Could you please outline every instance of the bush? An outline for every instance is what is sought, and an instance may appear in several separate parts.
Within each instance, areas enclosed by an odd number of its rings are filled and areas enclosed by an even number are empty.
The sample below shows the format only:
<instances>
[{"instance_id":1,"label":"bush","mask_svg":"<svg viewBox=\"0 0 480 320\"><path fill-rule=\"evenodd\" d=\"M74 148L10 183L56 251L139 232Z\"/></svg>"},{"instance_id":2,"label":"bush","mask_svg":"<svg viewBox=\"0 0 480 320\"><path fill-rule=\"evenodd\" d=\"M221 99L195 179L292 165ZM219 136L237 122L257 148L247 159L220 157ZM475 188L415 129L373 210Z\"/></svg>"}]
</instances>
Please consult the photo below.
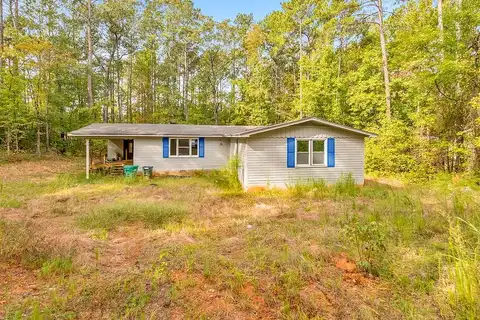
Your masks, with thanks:
<instances>
[{"instance_id":1,"label":"bush","mask_svg":"<svg viewBox=\"0 0 480 320\"><path fill-rule=\"evenodd\" d=\"M356 252L359 258L357 264L365 271L375 275L378 275L381 268L382 255L386 248L385 243L386 233L383 226L380 222L374 220L362 219L359 215L355 214L349 218L343 228L343 231L347 238L353 243Z\"/></svg>"},{"instance_id":2,"label":"bush","mask_svg":"<svg viewBox=\"0 0 480 320\"><path fill-rule=\"evenodd\" d=\"M227 164L223 169L214 171L210 175L216 184L222 188L232 191L237 191L242 190L242 186L239 179L238 172L242 164L240 158L236 156L230 159Z\"/></svg>"}]
</instances>

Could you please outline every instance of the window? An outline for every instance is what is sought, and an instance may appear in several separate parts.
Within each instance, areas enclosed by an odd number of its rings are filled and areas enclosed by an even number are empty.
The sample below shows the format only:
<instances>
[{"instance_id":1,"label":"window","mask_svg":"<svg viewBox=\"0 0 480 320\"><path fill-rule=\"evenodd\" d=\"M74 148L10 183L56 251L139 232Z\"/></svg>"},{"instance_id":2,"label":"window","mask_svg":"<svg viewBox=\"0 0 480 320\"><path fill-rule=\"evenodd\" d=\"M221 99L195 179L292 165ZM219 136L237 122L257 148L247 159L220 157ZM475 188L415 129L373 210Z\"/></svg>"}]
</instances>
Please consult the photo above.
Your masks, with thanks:
<instances>
[{"instance_id":1,"label":"window","mask_svg":"<svg viewBox=\"0 0 480 320\"><path fill-rule=\"evenodd\" d=\"M296 146L296 166L306 166L325 165L325 140L313 139L309 140L305 140L297 139Z\"/></svg>"},{"instance_id":2,"label":"window","mask_svg":"<svg viewBox=\"0 0 480 320\"><path fill-rule=\"evenodd\" d=\"M312 164L315 165L321 165L325 164L325 140L314 140L312 141L313 147L313 151Z\"/></svg>"},{"instance_id":3,"label":"window","mask_svg":"<svg viewBox=\"0 0 480 320\"><path fill-rule=\"evenodd\" d=\"M308 140L297 140L297 165L309 165L310 163L309 158L310 148L310 144Z\"/></svg>"},{"instance_id":4,"label":"window","mask_svg":"<svg viewBox=\"0 0 480 320\"><path fill-rule=\"evenodd\" d=\"M198 156L198 140L196 139L192 139L190 140L191 150L191 155L194 156Z\"/></svg>"},{"instance_id":5,"label":"window","mask_svg":"<svg viewBox=\"0 0 480 320\"><path fill-rule=\"evenodd\" d=\"M197 157L198 155L198 139L194 138L195 139L185 138L170 138L170 156L175 157L175 156L180 157L190 157L188 156Z\"/></svg>"},{"instance_id":6,"label":"window","mask_svg":"<svg viewBox=\"0 0 480 320\"><path fill-rule=\"evenodd\" d=\"M177 139L170 139L170 156L176 156L177 154Z\"/></svg>"}]
</instances>

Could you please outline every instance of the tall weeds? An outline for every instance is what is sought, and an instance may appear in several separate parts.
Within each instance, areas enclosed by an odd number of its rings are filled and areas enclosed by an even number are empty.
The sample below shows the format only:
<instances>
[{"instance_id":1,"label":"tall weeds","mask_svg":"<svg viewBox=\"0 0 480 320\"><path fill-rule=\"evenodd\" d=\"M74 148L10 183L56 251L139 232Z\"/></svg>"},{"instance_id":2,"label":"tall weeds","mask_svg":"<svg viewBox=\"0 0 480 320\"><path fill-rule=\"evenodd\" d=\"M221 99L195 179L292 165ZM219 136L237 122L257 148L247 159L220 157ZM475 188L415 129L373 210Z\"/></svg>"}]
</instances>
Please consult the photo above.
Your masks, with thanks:
<instances>
[{"instance_id":1,"label":"tall weeds","mask_svg":"<svg viewBox=\"0 0 480 320\"><path fill-rule=\"evenodd\" d=\"M446 270L443 281L446 289L448 302L457 319L478 319L480 316L480 259L479 255L480 251L480 230L472 224L460 218L456 221L451 223L449 229L449 241ZM471 236L473 231L474 237Z\"/></svg>"}]
</instances>

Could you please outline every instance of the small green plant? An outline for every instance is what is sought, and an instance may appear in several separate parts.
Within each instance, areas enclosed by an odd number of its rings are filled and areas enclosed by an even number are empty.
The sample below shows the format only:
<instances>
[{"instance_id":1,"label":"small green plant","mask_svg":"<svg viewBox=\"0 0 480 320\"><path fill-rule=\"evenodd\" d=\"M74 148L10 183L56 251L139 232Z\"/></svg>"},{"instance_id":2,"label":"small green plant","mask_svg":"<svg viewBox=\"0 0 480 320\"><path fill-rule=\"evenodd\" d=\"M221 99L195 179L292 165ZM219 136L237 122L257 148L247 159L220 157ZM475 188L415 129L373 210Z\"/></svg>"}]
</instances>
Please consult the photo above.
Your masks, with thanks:
<instances>
[{"instance_id":1,"label":"small green plant","mask_svg":"<svg viewBox=\"0 0 480 320\"><path fill-rule=\"evenodd\" d=\"M73 270L73 262L71 257L66 257L58 256L43 262L40 271L43 276L56 275L65 275L71 273Z\"/></svg>"},{"instance_id":2,"label":"small green plant","mask_svg":"<svg viewBox=\"0 0 480 320\"><path fill-rule=\"evenodd\" d=\"M334 186L335 191L335 195L340 196L348 196L355 197L357 194L357 189L355 181L352 174L350 173L346 175L342 175L337 181Z\"/></svg>"},{"instance_id":3,"label":"small green plant","mask_svg":"<svg viewBox=\"0 0 480 320\"><path fill-rule=\"evenodd\" d=\"M383 226L380 222L373 220L361 219L358 214L355 214L349 218L343 229L345 235L353 245L359 258L358 265L365 271L375 275L378 275L380 269L381 257L382 253L386 250L385 239L386 241L386 233L384 230Z\"/></svg>"}]
</instances>

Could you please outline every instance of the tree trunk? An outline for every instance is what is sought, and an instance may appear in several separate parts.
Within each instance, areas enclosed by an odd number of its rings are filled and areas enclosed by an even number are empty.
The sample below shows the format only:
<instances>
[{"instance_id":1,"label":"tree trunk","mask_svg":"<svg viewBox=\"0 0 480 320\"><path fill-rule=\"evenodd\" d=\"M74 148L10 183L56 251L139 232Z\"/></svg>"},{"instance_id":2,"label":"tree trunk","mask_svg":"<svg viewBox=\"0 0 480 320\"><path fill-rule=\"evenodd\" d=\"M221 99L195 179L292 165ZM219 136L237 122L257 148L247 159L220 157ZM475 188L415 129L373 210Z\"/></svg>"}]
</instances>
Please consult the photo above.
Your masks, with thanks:
<instances>
[{"instance_id":1,"label":"tree trunk","mask_svg":"<svg viewBox=\"0 0 480 320\"><path fill-rule=\"evenodd\" d=\"M36 152L39 157L41 154L41 133L39 119L37 119L37 124L36 141Z\"/></svg>"},{"instance_id":2,"label":"tree trunk","mask_svg":"<svg viewBox=\"0 0 480 320\"><path fill-rule=\"evenodd\" d=\"M6 135L6 142L7 156L9 156L11 152L11 137L10 128L7 128Z\"/></svg>"},{"instance_id":3,"label":"tree trunk","mask_svg":"<svg viewBox=\"0 0 480 320\"><path fill-rule=\"evenodd\" d=\"M460 12L461 14L462 4L462 0L456 0L456 14L457 12L455 24L456 46L457 46L456 53L456 59L458 64L459 56L458 48L462 38L461 25L460 23L461 19L459 15ZM459 74L457 74L456 79L456 84L455 91L458 99L459 97L460 99L461 91L461 87Z\"/></svg>"},{"instance_id":4,"label":"tree trunk","mask_svg":"<svg viewBox=\"0 0 480 320\"><path fill-rule=\"evenodd\" d=\"M443 45L444 34L443 15L443 0L436 0L438 1L437 5L438 17L438 27L439 31L440 39L441 44ZM443 52L443 47L442 50Z\"/></svg>"},{"instance_id":5,"label":"tree trunk","mask_svg":"<svg viewBox=\"0 0 480 320\"><path fill-rule=\"evenodd\" d=\"M391 120L391 101L390 86L388 66L388 61L385 36L384 30L383 15L383 7L382 0L377 0L378 17L379 23L380 42L382 54L382 60L384 79L385 92L386 102L386 116L387 120Z\"/></svg>"},{"instance_id":6,"label":"tree trunk","mask_svg":"<svg viewBox=\"0 0 480 320\"><path fill-rule=\"evenodd\" d=\"M303 118L303 86L302 82L303 76L303 69L302 62L301 62L303 54L302 37L302 25L303 21L300 21L299 42L299 88L300 108L300 118Z\"/></svg>"},{"instance_id":7,"label":"tree trunk","mask_svg":"<svg viewBox=\"0 0 480 320\"><path fill-rule=\"evenodd\" d=\"M129 70L128 87L128 99L127 114L128 122L130 122L130 124L133 120L132 111L132 87L133 67L133 53L131 53L130 56Z\"/></svg>"},{"instance_id":8,"label":"tree trunk","mask_svg":"<svg viewBox=\"0 0 480 320\"><path fill-rule=\"evenodd\" d=\"M87 79L87 93L88 105L91 109L92 108L94 103L93 99L92 78L92 64L93 48L92 44L91 25L92 18L91 7L91 1L93 0L87 0L88 13L87 30L87 38L88 56Z\"/></svg>"},{"instance_id":9,"label":"tree trunk","mask_svg":"<svg viewBox=\"0 0 480 320\"><path fill-rule=\"evenodd\" d=\"M188 74L187 49L187 44L185 44L184 51L184 70L183 89L183 108L185 120L185 121L189 122L188 121L189 116L188 111L187 97L188 93Z\"/></svg>"},{"instance_id":10,"label":"tree trunk","mask_svg":"<svg viewBox=\"0 0 480 320\"><path fill-rule=\"evenodd\" d=\"M118 115L118 122L122 122L123 116L123 108L122 101L120 81L121 79L120 68L118 64L117 66L117 95ZM117 64L121 63L120 62L120 60L118 56L118 50L117 53Z\"/></svg>"}]
</instances>

